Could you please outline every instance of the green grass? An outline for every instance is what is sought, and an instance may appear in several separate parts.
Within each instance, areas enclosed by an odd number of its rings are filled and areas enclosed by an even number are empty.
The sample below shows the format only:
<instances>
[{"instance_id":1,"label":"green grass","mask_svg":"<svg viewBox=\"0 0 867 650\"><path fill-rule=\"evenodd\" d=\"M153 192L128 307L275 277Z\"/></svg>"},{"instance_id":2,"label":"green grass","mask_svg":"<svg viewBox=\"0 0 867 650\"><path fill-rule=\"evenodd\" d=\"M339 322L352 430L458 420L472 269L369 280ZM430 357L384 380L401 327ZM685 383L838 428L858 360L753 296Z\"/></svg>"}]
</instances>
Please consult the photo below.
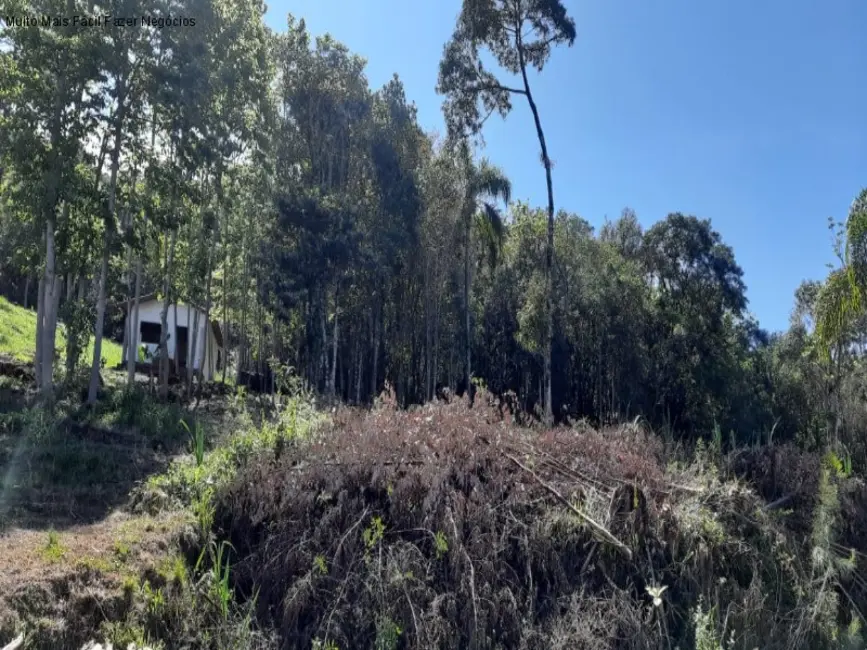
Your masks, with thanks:
<instances>
[{"instance_id":1,"label":"green grass","mask_svg":"<svg viewBox=\"0 0 867 650\"><path fill-rule=\"evenodd\" d=\"M36 316L35 311L13 304L4 298L0 296L0 354L6 354L18 360L27 362L32 361L35 350ZM108 368L113 367L121 362L122 352L121 346L113 341L104 338L102 346L102 356ZM59 324L57 330L56 339L57 359L63 359L65 352L65 339L63 325ZM93 338L91 337L84 360L92 359L93 351Z\"/></svg>"}]
</instances>

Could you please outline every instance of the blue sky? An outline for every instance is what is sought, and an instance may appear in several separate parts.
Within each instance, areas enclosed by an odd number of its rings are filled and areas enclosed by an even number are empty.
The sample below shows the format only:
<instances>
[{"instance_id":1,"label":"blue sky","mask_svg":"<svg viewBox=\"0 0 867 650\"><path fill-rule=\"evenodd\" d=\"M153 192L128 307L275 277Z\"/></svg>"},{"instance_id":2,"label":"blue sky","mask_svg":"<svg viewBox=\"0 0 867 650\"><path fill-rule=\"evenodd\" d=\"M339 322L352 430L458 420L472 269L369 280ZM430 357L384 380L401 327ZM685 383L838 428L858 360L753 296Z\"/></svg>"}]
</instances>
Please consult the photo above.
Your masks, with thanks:
<instances>
[{"instance_id":1,"label":"blue sky","mask_svg":"<svg viewBox=\"0 0 867 650\"><path fill-rule=\"evenodd\" d=\"M553 161L556 206L579 214L596 226L631 206L646 227L674 211L710 218L744 269L751 309L764 328L785 329L795 288L805 278L821 279L833 257L827 217L845 218L849 205L867 181L867 4L864 0L728 0L724 2L609 0L566 1L577 24L578 39L573 47L556 50L544 72L531 80ZM277 0L269 5L268 22L275 29L284 30L288 11L305 19L312 34L329 33L368 60L367 74L372 87L379 87L397 72L418 109L423 128L442 130L441 99L435 92L438 63L460 7L460 0ZM485 128L486 155L506 170L513 182L514 196L540 206L545 204L545 181L530 111L519 97L508 120L490 119Z\"/></svg>"}]
</instances>

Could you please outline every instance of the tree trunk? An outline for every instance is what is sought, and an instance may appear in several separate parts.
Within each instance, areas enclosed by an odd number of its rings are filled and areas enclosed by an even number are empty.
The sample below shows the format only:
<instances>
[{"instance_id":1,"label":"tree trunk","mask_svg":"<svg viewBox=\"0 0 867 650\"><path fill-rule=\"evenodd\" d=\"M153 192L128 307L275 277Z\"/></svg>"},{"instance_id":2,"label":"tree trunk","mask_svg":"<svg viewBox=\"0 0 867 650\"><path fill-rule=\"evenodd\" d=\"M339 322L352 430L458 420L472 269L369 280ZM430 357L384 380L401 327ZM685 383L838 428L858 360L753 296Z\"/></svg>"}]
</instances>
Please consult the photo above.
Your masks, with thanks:
<instances>
[{"instance_id":1,"label":"tree trunk","mask_svg":"<svg viewBox=\"0 0 867 650\"><path fill-rule=\"evenodd\" d=\"M101 353L106 305L107 281L109 257L110 253L110 227L107 223L102 259L100 270L97 300L97 310L94 331L94 348L88 392L87 404L91 405L95 404L100 383Z\"/></svg>"},{"instance_id":2,"label":"tree trunk","mask_svg":"<svg viewBox=\"0 0 867 650\"><path fill-rule=\"evenodd\" d=\"M68 382L72 378L77 360L74 355L75 352L73 343L73 339L75 334L72 327L73 323L67 321L66 326L66 346L65 375ZM75 295L75 291L77 284L76 280L72 273L68 273L67 278L66 306L68 311L71 304L76 301Z\"/></svg>"},{"instance_id":3,"label":"tree trunk","mask_svg":"<svg viewBox=\"0 0 867 650\"><path fill-rule=\"evenodd\" d=\"M371 389L373 399L378 398L378 371L379 349L380 319L378 311L374 311L373 322L373 330L372 334L373 340L372 366Z\"/></svg>"},{"instance_id":4,"label":"tree trunk","mask_svg":"<svg viewBox=\"0 0 867 650\"><path fill-rule=\"evenodd\" d=\"M135 371L138 354L139 322L139 309L141 293L142 259L140 254L137 258L135 274L135 292L133 306L129 314L129 337L130 345L128 350L127 369L127 382L128 386L132 387L135 380Z\"/></svg>"},{"instance_id":5,"label":"tree trunk","mask_svg":"<svg viewBox=\"0 0 867 650\"><path fill-rule=\"evenodd\" d=\"M257 336L256 370L258 374L263 375L264 371L263 361L264 343L265 334L264 333L264 307L261 300L257 300L256 305L257 321L259 325ZM256 295L259 296L260 279L259 272L257 268L256 279Z\"/></svg>"},{"instance_id":6,"label":"tree trunk","mask_svg":"<svg viewBox=\"0 0 867 650\"><path fill-rule=\"evenodd\" d=\"M35 362L34 367L37 389L41 390L42 382L42 370L43 334L44 300L45 302L45 281L44 274L39 278L38 284L37 307L36 335L35 348Z\"/></svg>"},{"instance_id":7,"label":"tree trunk","mask_svg":"<svg viewBox=\"0 0 867 650\"><path fill-rule=\"evenodd\" d=\"M246 325L247 317L249 285L248 270L248 257L245 250L243 251L244 259L244 265L242 285L241 289L242 301L241 326L239 333L239 340L238 361L236 371L236 383L240 378L240 374L245 364L245 357L247 345L246 342Z\"/></svg>"},{"instance_id":8,"label":"tree trunk","mask_svg":"<svg viewBox=\"0 0 867 650\"><path fill-rule=\"evenodd\" d=\"M326 321L327 315L327 306L326 301L323 297L325 292L320 292L320 320L321 332L320 355L320 361L317 382L318 387L325 384L326 392L328 387L327 362L327 325Z\"/></svg>"},{"instance_id":9,"label":"tree trunk","mask_svg":"<svg viewBox=\"0 0 867 650\"><path fill-rule=\"evenodd\" d=\"M360 336L356 336L355 347L356 386L355 387L355 404L359 405L361 402L362 363L361 348L360 342L361 340Z\"/></svg>"},{"instance_id":10,"label":"tree trunk","mask_svg":"<svg viewBox=\"0 0 867 650\"><path fill-rule=\"evenodd\" d=\"M53 373L55 353L55 342L57 315L60 293L60 282L55 270L56 255L54 231L55 223L52 218L46 224L46 257L44 302L42 322L41 385L41 391L44 398L49 399L53 396Z\"/></svg>"},{"instance_id":11,"label":"tree trunk","mask_svg":"<svg viewBox=\"0 0 867 650\"><path fill-rule=\"evenodd\" d=\"M47 325L48 331L46 334L46 338L50 337L51 344L49 349L52 369L52 382L53 380L53 371L56 354L56 336L58 319L60 303L63 290L63 276L55 275L54 285L52 299L51 311Z\"/></svg>"},{"instance_id":12,"label":"tree trunk","mask_svg":"<svg viewBox=\"0 0 867 650\"><path fill-rule=\"evenodd\" d=\"M41 349L37 352L39 359L39 385L41 396L49 401L53 396L53 376L54 342L53 338L49 341L47 337L50 329L53 337L54 331L48 325L52 318L51 312L55 303L55 244L56 210L60 192L61 174L61 164L59 151L62 132L63 109L66 103L66 77L61 75L54 103L50 137L51 145L50 161L44 207L46 228L45 232L46 260L44 271L44 292L41 302L42 306L40 339Z\"/></svg>"},{"instance_id":13,"label":"tree trunk","mask_svg":"<svg viewBox=\"0 0 867 650\"><path fill-rule=\"evenodd\" d=\"M127 208L124 212L123 228L126 232L125 257L127 296L126 304L127 324L128 326L124 328L122 343L122 361L128 364L128 360L132 355L130 351L132 337L130 336L132 316L133 288L133 267L132 248L129 242L131 213L130 212Z\"/></svg>"},{"instance_id":14,"label":"tree trunk","mask_svg":"<svg viewBox=\"0 0 867 650\"><path fill-rule=\"evenodd\" d=\"M196 373L196 365L197 357L201 367L201 359L198 355L198 346L199 312L197 308L193 315L193 320L191 340L191 361L188 367L186 387L186 393L188 399L192 397L193 380Z\"/></svg>"},{"instance_id":15,"label":"tree trunk","mask_svg":"<svg viewBox=\"0 0 867 650\"><path fill-rule=\"evenodd\" d=\"M206 273L206 300L204 318L203 350L202 359L202 373L199 384L199 395L201 395L201 389L205 377L206 365L212 363L209 355L210 351L209 340L212 335L210 318L211 306L212 272L212 261L211 248L209 245L207 254Z\"/></svg>"},{"instance_id":16,"label":"tree trunk","mask_svg":"<svg viewBox=\"0 0 867 650\"><path fill-rule=\"evenodd\" d=\"M338 290L335 288L335 308L333 330L332 353L332 362L329 387L330 396L334 397L336 392L336 375L337 365L339 321L339 297Z\"/></svg>"},{"instance_id":17,"label":"tree trunk","mask_svg":"<svg viewBox=\"0 0 867 650\"><path fill-rule=\"evenodd\" d=\"M544 360L544 420L546 425L553 425L552 394L551 382L552 370L553 317L553 275L554 229L554 202L551 164L541 123L538 110L530 90L527 74L520 29L517 31L519 60L525 92L533 117L541 149L543 163L545 168L548 203L547 208L548 218L545 260L546 312L545 316L546 322Z\"/></svg>"},{"instance_id":18,"label":"tree trunk","mask_svg":"<svg viewBox=\"0 0 867 650\"><path fill-rule=\"evenodd\" d=\"M228 360L228 353L230 349L230 345L228 321L228 303L229 299L228 288L228 280L230 264L229 245L229 219L224 209L224 220L223 239L224 251L222 288L223 294L223 327L224 347L222 357L222 383L226 383Z\"/></svg>"},{"instance_id":19,"label":"tree trunk","mask_svg":"<svg viewBox=\"0 0 867 650\"><path fill-rule=\"evenodd\" d=\"M186 367L186 373L188 376L192 368L193 351L191 346L192 340L192 333L190 315L190 304L187 305L186 320L186 325L188 333Z\"/></svg>"},{"instance_id":20,"label":"tree trunk","mask_svg":"<svg viewBox=\"0 0 867 650\"><path fill-rule=\"evenodd\" d=\"M440 312L439 287L437 287L437 292L435 298L435 311L434 322L433 345L433 385L434 395L436 392L436 385L440 377L439 372L439 328Z\"/></svg>"},{"instance_id":21,"label":"tree trunk","mask_svg":"<svg viewBox=\"0 0 867 650\"><path fill-rule=\"evenodd\" d=\"M176 375L180 376L180 360L178 346L178 336L177 332L178 328L178 315L177 311L178 299L176 295L176 298L173 302L173 329L172 336L174 336L175 346L175 352L173 360L174 370Z\"/></svg>"},{"instance_id":22,"label":"tree trunk","mask_svg":"<svg viewBox=\"0 0 867 650\"><path fill-rule=\"evenodd\" d=\"M101 267L98 293L96 322L94 330L94 352L87 403L91 405L95 403L99 386L101 362L101 352L107 296L107 286L108 264L113 240L114 226L114 220L116 213L116 193L120 154L122 142L123 125L126 107L126 87L125 80L121 77L117 82L117 90L118 112L115 119L114 130L114 144L111 156L111 166L108 202L109 215L105 225L104 248Z\"/></svg>"},{"instance_id":23,"label":"tree trunk","mask_svg":"<svg viewBox=\"0 0 867 650\"><path fill-rule=\"evenodd\" d=\"M426 260L425 265L424 291L425 299L425 309L424 307L425 318L425 401L429 401L432 399L433 389L432 359L433 358L432 339L432 312L430 260Z\"/></svg>"},{"instance_id":24,"label":"tree trunk","mask_svg":"<svg viewBox=\"0 0 867 650\"><path fill-rule=\"evenodd\" d=\"M30 289L31 277L29 273L28 273L25 279L25 282L23 298L23 305L24 309L28 309L29 289Z\"/></svg>"},{"instance_id":25,"label":"tree trunk","mask_svg":"<svg viewBox=\"0 0 867 650\"><path fill-rule=\"evenodd\" d=\"M471 368L471 344L472 346L470 315L470 263L471 241L471 221L469 217L466 220L464 263L464 293L465 325L465 389L468 400L470 406L472 406L473 400Z\"/></svg>"},{"instance_id":26,"label":"tree trunk","mask_svg":"<svg viewBox=\"0 0 867 650\"><path fill-rule=\"evenodd\" d=\"M172 229L163 285L164 300L161 312L161 327L159 349L159 395L164 400L168 395L169 362L167 341L168 337L168 309L170 304L171 276L178 230Z\"/></svg>"}]
</instances>

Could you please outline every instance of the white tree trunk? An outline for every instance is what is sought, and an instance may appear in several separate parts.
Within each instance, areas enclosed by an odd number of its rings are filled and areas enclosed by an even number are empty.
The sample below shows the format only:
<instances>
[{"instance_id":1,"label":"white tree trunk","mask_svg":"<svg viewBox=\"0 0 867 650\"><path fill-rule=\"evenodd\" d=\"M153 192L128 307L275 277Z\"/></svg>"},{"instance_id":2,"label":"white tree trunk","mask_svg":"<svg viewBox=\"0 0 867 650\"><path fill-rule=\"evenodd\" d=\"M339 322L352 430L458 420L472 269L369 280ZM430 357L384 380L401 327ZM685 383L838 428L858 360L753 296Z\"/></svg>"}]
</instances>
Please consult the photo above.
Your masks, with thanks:
<instances>
[{"instance_id":1,"label":"white tree trunk","mask_svg":"<svg viewBox=\"0 0 867 650\"><path fill-rule=\"evenodd\" d=\"M141 292L142 258L140 254L137 258L135 274L135 293L133 306L128 315L129 323L129 327L128 338L130 343L128 348L127 369L127 383L129 387L133 386L135 379L135 371L138 355L139 321L139 311Z\"/></svg>"},{"instance_id":2,"label":"white tree trunk","mask_svg":"<svg viewBox=\"0 0 867 650\"><path fill-rule=\"evenodd\" d=\"M187 309L186 325L187 329L187 349L186 368L188 375L191 370L193 361L192 352L192 335L190 315L190 307L188 304Z\"/></svg>"},{"instance_id":3,"label":"white tree trunk","mask_svg":"<svg viewBox=\"0 0 867 650\"><path fill-rule=\"evenodd\" d=\"M43 340L43 323L44 309L45 285L44 272L38 282L37 311L36 330L35 353L35 362L34 367L37 389L41 389L42 381L42 376L41 372L42 364Z\"/></svg>"},{"instance_id":4,"label":"white tree trunk","mask_svg":"<svg viewBox=\"0 0 867 650\"><path fill-rule=\"evenodd\" d=\"M116 194L123 129L126 95L124 82L121 78L118 82L117 90L118 110L114 125L114 140L111 158L111 167L108 200L109 218L106 224L103 255L101 264L97 303L97 311L94 332L94 352L92 364L87 403L93 405L96 400L100 381L101 353L107 295L108 267L114 232L114 220L116 213Z\"/></svg>"},{"instance_id":5,"label":"white tree trunk","mask_svg":"<svg viewBox=\"0 0 867 650\"><path fill-rule=\"evenodd\" d=\"M191 362L188 368L187 383L187 398L192 396L193 379L197 371L196 368L197 361L201 367L201 358L198 354L198 348L199 312L196 308L193 318L193 322L191 339Z\"/></svg>"},{"instance_id":6,"label":"white tree trunk","mask_svg":"<svg viewBox=\"0 0 867 650\"><path fill-rule=\"evenodd\" d=\"M105 238L104 247L100 271L97 300L97 310L94 331L94 349L88 393L87 403L91 405L95 404L100 383L101 355L105 313L107 300L107 284L108 266L110 251L110 234L107 230Z\"/></svg>"},{"instance_id":7,"label":"white tree trunk","mask_svg":"<svg viewBox=\"0 0 867 650\"><path fill-rule=\"evenodd\" d=\"M211 249L209 245L207 256L207 263L206 300L204 318L203 353L202 356L202 375L199 386L200 390L206 374L206 363L210 364L212 360L209 354L210 350L209 341L211 334L210 318L211 306L212 274L212 260Z\"/></svg>"},{"instance_id":8,"label":"white tree trunk","mask_svg":"<svg viewBox=\"0 0 867 650\"><path fill-rule=\"evenodd\" d=\"M161 397L164 398L168 395L168 385L169 365L167 341L168 339L168 326L167 319L170 302L171 275L177 237L177 230L173 229L171 234L171 238L165 272L163 289L164 295L163 305L161 311L161 328L159 348L160 357L159 362L159 381L160 379L159 392Z\"/></svg>"},{"instance_id":9,"label":"white tree trunk","mask_svg":"<svg viewBox=\"0 0 867 650\"><path fill-rule=\"evenodd\" d=\"M333 330L332 353L332 361L331 372L329 382L330 395L334 396L336 392L336 375L338 348L339 316L338 293L335 290L335 309Z\"/></svg>"},{"instance_id":10,"label":"white tree trunk","mask_svg":"<svg viewBox=\"0 0 867 650\"><path fill-rule=\"evenodd\" d=\"M57 303L59 289L55 269L55 219L49 219L46 224L46 254L44 304L42 314L41 380L40 387L42 395L47 398L51 398L53 391L53 365L55 353L55 332L56 320L55 307Z\"/></svg>"},{"instance_id":11,"label":"white tree trunk","mask_svg":"<svg viewBox=\"0 0 867 650\"><path fill-rule=\"evenodd\" d=\"M175 373L180 375L180 360L178 344L178 308L177 310L178 301L177 299L173 301L173 333L175 344L174 365Z\"/></svg>"}]
</instances>

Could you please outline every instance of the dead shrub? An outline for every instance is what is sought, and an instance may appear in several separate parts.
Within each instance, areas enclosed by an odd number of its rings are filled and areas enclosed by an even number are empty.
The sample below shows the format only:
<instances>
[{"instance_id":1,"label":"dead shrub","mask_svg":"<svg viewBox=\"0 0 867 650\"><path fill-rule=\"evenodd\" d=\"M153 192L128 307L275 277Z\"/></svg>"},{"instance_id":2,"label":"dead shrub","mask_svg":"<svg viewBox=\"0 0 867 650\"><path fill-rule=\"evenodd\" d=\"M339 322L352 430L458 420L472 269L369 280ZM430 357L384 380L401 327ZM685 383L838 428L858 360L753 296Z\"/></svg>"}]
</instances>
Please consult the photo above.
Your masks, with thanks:
<instances>
[{"instance_id":1,"label":"dead shrub","mask_svg":"<svg viewBox=\"0 0 867 650\"><path fill-rule=\"evenodd\" d=\"M279 630L285 648L309 648L315 639L344 648L652 648L694 644L693 611L702 598L718 611L729 611L727 633L766 648L786 648L785 621L801 605L795 590L802 573L784 568L791 549L774 520L761 514L761 501L743 485L718 483L702 488L672 485L665 476L663 446L650 434L633 425L601 431L560 428L543 432L518 428L502 417L498 405L480 391L472 410L461 399L401 412L386 400L369 413L340 409L312 440L252 462L217 499L214 533L232 543L235 593L256 599L260 621ZM776 594L773 602L762 602L756 592Z\"/></svg>"}]
</instances>

